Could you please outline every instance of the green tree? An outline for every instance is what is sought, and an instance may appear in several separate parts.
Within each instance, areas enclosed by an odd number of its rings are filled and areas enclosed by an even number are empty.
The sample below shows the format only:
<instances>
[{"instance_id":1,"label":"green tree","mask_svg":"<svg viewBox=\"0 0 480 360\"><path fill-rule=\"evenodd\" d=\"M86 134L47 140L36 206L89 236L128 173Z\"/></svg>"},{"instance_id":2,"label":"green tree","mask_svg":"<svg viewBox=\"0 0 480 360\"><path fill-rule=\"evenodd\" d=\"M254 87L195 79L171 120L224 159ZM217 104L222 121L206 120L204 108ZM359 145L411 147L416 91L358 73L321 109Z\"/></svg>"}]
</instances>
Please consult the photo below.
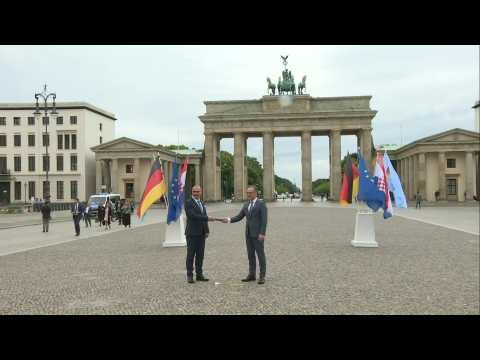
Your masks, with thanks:
<instances>
[{"instance_id":1,"label":"green tree","mask_svg":"<svg viewBox=\"0 0 480 360\"><path fill-rule=\"evenodd\" d=\"M186 146L182 144L183 145L173 145L161 146L164 148L170 150L188 150L190 149Z\"/></svg>"}]
</instances>

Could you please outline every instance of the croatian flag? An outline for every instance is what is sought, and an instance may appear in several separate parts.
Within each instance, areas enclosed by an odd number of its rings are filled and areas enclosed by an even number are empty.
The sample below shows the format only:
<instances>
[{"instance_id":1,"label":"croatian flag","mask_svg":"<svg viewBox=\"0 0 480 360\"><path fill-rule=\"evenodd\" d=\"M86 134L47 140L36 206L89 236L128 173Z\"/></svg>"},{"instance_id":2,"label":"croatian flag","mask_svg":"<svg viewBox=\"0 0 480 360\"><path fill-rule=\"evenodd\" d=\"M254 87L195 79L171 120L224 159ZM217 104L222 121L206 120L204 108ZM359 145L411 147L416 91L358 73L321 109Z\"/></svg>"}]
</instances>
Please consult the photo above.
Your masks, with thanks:
<instances>
[{"instance_id":1,"label":"croatian flag","mask_svg":"<svg viewBox=\"0 0 480 360\"><path fill-rule=\"evenodd\" d=\"M379 190L385 194L385 205L383 217L386 219L392 216L393 212L389 191L387 175L384 164L384 160L383 156L379 153L377 153L377 157L374 176L378 177L378 181L377 185Z\"/></svg>"}]
</instances>

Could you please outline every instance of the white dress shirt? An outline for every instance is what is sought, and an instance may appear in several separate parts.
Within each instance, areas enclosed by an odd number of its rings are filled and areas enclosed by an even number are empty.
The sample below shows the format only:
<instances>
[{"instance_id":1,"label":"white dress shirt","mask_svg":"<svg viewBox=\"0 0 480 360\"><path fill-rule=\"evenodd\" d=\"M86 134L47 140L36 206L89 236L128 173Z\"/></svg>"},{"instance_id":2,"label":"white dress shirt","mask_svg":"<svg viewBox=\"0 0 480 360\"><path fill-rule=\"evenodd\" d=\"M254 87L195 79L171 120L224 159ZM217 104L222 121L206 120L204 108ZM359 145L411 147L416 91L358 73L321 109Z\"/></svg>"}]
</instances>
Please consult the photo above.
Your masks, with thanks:
<instances>
[{"instance_id":1,"label":"white dress shirt","mask_svg":"<svg viewBox=\"0 0 480 360\"><path fill-rule=\"evenodd\" d=\"M254 207L257 200L257 196L255 199L251 200L249 205L248 208L248 212L250 212L253 207ZM231 219L232 218L226 218L228 219L228 223L230 223Z\"/></svg>"}]
</instances>

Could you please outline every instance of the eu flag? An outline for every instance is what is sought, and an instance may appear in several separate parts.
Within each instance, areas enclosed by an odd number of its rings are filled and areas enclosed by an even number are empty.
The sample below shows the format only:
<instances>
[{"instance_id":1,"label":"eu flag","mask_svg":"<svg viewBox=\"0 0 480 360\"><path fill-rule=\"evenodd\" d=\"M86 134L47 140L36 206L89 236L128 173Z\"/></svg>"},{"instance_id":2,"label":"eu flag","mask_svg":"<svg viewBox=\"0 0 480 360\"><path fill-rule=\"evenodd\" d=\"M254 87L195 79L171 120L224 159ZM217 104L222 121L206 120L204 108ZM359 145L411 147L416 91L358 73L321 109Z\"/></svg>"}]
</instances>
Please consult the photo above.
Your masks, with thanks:
<instances>
[{"instance_id":1,"label":"eu flag","mask_svg":"<svg viewBox=\"0 0 480 360\"><path fill-rule=\"evenodd\" d=\"M358 153L359 171L359 181L358 200L366 202L367 206L371 208L373 211L377 211L380 207L385 209L386 203L385 192L379 190L378 185L378 177L372 177L366 168L365 162L362 156Z\"/></svg>"},{"instance_id":2,"label":"eu flag","mask_svg":"<svg viewBox=\"0 0 480 360\"><path fill-rule=\"evenodd\" d=\"M167 224L177 221L180 216L182 210L181 203L180 194L179 169L179 164L175 162L173 165L173 172L170 184L168 196L169 202L167 218Z\"/></svg>"}]
</instances>

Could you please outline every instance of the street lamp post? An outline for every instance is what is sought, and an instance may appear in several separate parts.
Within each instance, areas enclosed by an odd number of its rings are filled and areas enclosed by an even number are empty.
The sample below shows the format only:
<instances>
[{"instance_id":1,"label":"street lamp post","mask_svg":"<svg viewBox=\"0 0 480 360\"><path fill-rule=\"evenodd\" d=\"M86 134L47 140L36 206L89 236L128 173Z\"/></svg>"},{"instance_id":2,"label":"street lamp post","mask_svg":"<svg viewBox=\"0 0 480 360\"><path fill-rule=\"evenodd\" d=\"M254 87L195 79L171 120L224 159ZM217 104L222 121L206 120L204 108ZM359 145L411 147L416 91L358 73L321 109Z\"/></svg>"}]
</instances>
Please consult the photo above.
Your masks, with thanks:
<instances>
[{"instance_id":1,"label":"street lamp post","mask_svg":"<svg viewBox=\"0 0 480 360\"><path fill-rule=\"evenodd\" d=\"M36 109L34 114L37 119L40 118L41 112L39 106L39 98L43 99L44 107L44 112L45 122L44 120L46 140L45 143L46 171L46 186L50 187L48 176L50 164L49 154L48 153L48 149L50 138L48 135L48 122L50 122L45 119L48 117L48 106L47 102L50 97L53 99L53 105L50 114L55 118L58 114L56 111L56 102L55 104L56 97L56 93L47 93L47 86L45 83L44 88L42 93L35 93L36 105ZM45 200L48 200L50 197L50 193L49 188L46 192L44 188L45 196Z\"/></svg>"}]
</instances>

